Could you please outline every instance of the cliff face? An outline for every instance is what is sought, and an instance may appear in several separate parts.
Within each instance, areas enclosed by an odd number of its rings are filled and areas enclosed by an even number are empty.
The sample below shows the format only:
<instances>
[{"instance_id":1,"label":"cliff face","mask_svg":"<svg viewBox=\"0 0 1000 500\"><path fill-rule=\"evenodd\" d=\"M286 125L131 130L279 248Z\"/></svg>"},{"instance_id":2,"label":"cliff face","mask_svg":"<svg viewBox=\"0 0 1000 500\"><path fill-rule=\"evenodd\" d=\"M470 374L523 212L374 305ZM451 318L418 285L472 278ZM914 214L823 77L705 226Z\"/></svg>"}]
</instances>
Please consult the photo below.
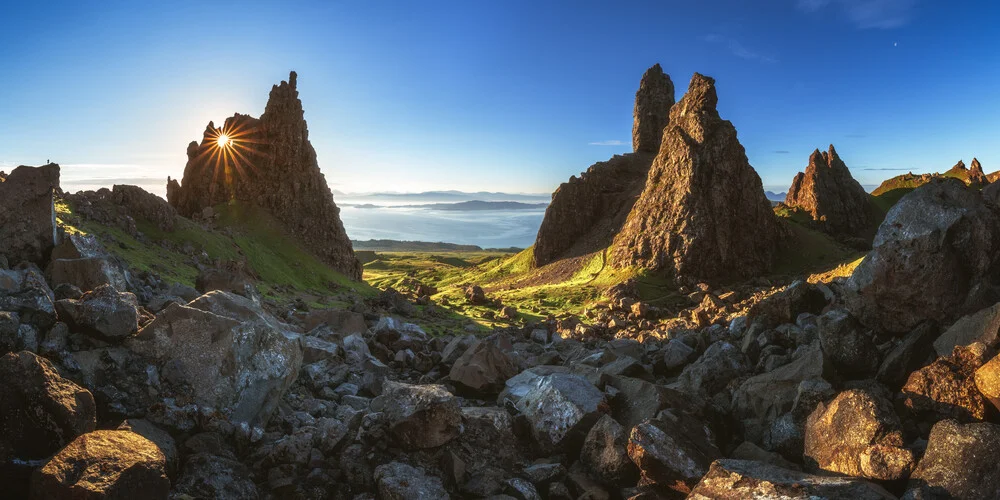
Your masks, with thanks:
<instances>
[{"instance_id":1,"label":"cliff face","mask_svg":"<svg viewBox=\"0 0 1000 500\"><path fill-rule=\"evenodd\" d=\"M749 163L732 124L719 116L716 106L718 101L714 80L696 73L684 97L672 107L659 152L649 172L645 189L631 211L622 230L615 239L610 254L611 265L621 268L634 266L702 279L721 280L755 276L769 270L778 245L780 229L762 187L761 180Z\"/></svg>"},{"instance_id":2,"label":"cliff face","mask_svg":"<svg viewBox=\"0 0 1000 500\"><path fill-rule=\"evenodd\" d=\"M323 261L353 279L361 280L361 265L355 257L351 243L345 231L331 192L318 166L315 151L309 141L307 126L296 86L296 74L292 72L287 82L283 81L272 88L264 114L258 119L238 113L227 119L220 129L210 122L200 143L194 141L187 147L188 160L181 183L168 179L167 200L183 215L189 216L208 207L233 200L254 204L266 210L284 224L287 230ZM228 137L231 141L220 146L220 135Z\"/></svg>"},{"instance_id":3,"label":"cliff face","mask_svg":"<svg viewBox=\"0 0 1000 500\"><path fill-rule=\"evenodd\" d=\"M856 237L867 237L873 235L878 222L870 202L870 197L864 189L852 176L846 165L838 155L832 144L827 152L814 151L804 172L799 172L794 179L785 201L786 205L801 208L809 213L815 221L819 221L825 231L832 234Z\"/></svg>"},{"instance_id":4,"label":"cliff face","mask_svg":"<svg viewBox=\"0 0 1000 500\"><path fill-rule=\"evenodd\" d=\"M0 176L0 257L5 257L11 267L22 261L27 261L42 264L47 260L56 242L56 220L53 199L54 190L59 187L60 167L56 163L39 167L19 166L8 175Z\"/></svg>"},{"instance_id":5,"label":"cliff face","mask_svg":"<svg viewBox=\"0 0 1000 500\"><path fill-rule=\"evenodd\" d=\"M643 75L635 101L633 135L634 153L614 157L607 161L594 164L578 178L574 176L555 191L539 230L533 250L535 266L542 266L562 258L580 256L608 247L620 229L643 187L674 101L674 86L657 63Z\"/></svg>"}]
</instances>

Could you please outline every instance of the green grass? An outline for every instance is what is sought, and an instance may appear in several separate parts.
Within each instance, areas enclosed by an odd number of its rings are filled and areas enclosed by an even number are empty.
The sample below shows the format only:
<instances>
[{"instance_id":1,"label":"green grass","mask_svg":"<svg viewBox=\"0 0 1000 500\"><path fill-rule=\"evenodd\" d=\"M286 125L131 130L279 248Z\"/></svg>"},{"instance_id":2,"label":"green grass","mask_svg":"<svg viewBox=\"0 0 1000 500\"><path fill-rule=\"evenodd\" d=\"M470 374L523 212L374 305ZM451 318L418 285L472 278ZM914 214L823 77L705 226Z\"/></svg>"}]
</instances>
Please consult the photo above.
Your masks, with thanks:
<instances>
[{"instance_id":1,"label":"green grass","mask_svg":"<svg viewBox=\"0 0 1000 500\"><path fill-rule=\"evenodd\" d=\"M790 233L792 238L782 248L776 258L773 273L777 275L797 276L822 270L855 259L864 253L842 245L829 235L809 228L791 220L781 220Z\"/></svg>"}]
</instances>

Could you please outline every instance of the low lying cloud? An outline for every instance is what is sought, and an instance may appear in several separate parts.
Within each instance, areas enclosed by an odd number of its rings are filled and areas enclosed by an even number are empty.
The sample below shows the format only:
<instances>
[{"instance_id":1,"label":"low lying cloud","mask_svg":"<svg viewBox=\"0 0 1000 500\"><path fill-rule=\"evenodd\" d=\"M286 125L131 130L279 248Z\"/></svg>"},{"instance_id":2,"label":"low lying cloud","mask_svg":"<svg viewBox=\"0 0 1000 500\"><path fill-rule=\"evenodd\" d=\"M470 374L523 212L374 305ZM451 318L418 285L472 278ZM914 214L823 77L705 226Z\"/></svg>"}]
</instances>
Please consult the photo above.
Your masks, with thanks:
<instances>
[{"instance_id":1,"label":"low lying cloud","mask_svg":"<svg viewBox=\"0 0 1000 500\"><path fill-rule=\"evenodd\" d=\"M790 151L786 150L776 150L772 152L775 154L790 154Z\"/></svg>"},{"instance_id":2,"label":"low lying cloud","mask_svg":"<svg viewBox=\"0 0 1000 500\"><path fill-rule=\"evenodd\" d=\"M627 144L620 140L606 140L605 141L601 141L591 142L587 145L596 146L623 146Z\"/></svg>"}]
</instances>

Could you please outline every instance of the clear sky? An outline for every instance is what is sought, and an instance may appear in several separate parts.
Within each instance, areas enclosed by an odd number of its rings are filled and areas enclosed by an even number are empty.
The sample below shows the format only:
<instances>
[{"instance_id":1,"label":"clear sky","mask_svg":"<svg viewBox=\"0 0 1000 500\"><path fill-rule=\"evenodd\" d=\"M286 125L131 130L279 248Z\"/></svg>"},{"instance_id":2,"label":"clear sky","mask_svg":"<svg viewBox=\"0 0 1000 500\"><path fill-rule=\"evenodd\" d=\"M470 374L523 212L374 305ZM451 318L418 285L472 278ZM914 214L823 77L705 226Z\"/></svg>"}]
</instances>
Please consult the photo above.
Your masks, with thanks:
<instances>
[{"instance_id":1,"label":"clear sky","mask_svg":"<svg viewBox=\"0 0 1000 500\"><path fill-rule=\"evenodd\" d=\"M199 139L209 119L218 123L236 111L260 115L271 87L295 69L313 144L332 188L347 192L452 189L547 193L594 162L631 150L632 100L643 70L658 61L671 76L681 96L694 70L717 78L721 114L736 125L741 142L767 188L785 189L813 149L833 143L861 183L874 184L901 171L944 171L958 160L978 156L987 172L1000 169L1000 9L994 1L875 0L629 1L293 2L2 2L0 13L0 169L50 160L71 166L64 177L145 181L182 173L187 142Z\"/></svg>"}]
</instances>

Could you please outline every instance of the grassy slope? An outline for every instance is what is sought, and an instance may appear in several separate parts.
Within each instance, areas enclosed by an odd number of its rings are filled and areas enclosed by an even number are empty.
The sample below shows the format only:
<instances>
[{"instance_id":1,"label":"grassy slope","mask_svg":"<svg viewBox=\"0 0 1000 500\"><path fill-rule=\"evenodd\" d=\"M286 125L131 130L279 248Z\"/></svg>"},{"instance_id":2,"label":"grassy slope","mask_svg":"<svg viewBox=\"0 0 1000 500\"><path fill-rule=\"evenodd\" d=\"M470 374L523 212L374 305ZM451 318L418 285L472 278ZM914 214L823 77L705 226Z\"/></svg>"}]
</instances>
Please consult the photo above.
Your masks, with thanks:
<instances>
[{"instance_id":1,"label":"grassy slope","mask_svg":"<svg viewBox=\"0 0 1000 500\"><path fill-rule=\"evenodd\" d=\"M205 253L209 258L227 261L246 261L259 279L258 287L264 295L279 300L297 297L328 298L344 291L369 297L377 292L364 283L355 283L323 263L297 245L283 233L279 224L265 212L255 208L236 205L221 205L216 209L220 214L219 224L224 230L207 229L187 219L179 218L174 231L165 232L145 220L136 220L136 228L146 236L138 239L117 228L83 220L72 213L72 208L65 203L59 203L56 208L60 223L69 231L96 235L109 251L123 259L135 270L155 272L168 282L178 282L193 286L199 272L185 248L195 254Z\"/></svg>"}]
</instances>

